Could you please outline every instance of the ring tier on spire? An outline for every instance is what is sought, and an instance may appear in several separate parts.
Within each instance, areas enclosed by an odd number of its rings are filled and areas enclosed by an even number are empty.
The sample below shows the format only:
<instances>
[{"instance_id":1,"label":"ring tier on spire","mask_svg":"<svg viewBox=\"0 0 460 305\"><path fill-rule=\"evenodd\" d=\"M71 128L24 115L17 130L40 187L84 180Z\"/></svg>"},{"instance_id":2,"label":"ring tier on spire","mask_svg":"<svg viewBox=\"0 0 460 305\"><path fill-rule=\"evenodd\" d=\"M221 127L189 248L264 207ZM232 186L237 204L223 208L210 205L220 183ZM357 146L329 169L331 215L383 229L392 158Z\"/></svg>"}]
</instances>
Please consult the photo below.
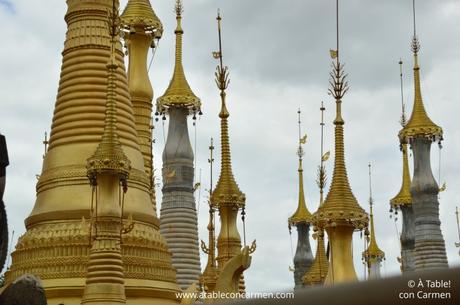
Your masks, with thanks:
<instances>
[{"instance_id":1,"label":"ring tier on spire","mask_svg":"<svg viewBox=\"0 0 460 305\"><path fill-rule=\"evenodd\" d=\"M191 113L201 112L201 101L192 91L185 76L182 60L182 36L184 32L181 24L183 8L181 1L176 1L176 14L177 26L175 31L176 39L175 66L173 75L165 94L157 99L157 113L164 113L167 109L171 107L184 108L188 109Z\"/></svg>"}]
</instances>

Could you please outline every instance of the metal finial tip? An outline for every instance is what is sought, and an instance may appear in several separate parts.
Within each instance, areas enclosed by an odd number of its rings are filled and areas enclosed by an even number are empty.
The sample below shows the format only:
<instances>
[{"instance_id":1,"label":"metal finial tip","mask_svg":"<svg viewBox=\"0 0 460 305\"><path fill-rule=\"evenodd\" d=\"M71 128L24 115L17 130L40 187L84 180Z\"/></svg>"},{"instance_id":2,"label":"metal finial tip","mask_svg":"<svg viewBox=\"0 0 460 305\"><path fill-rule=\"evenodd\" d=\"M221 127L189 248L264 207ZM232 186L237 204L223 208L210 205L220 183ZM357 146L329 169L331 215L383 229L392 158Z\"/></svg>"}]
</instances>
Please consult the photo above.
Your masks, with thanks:
<instances>
[{"instance_id":1,"label":"metal finial tip","mask_svg":"<svg viewBox=\"0 0 460 305\"><path fill-rule=\"evenodd\" d=\"M216 19L220 21L222 18L221 17L221 13L220 8L218 8L217 13L217 18Z\"/></svg>"},{"instance_id":2,"label":"metal finial tip","mask_svg":"<svg viewBox=\"0 0 460 305\"><path fill-rule=\"evenodd\" d=\"M420 48L420 43L417 36L415 35L414 34L411 44L411 49L414 54L417 54L419 52Z\"/></svg>"},{"instance_id":3,"label":"metal finial tip","mask_svg":"<svg viewBox=\"0 0 460 305\"><path fill-rule=\"evenodd\" d=\"M403 63L404 62L400 59L398 63L400 64L398 65L402 65Z\"/></svg>"},{"instance_id":4,"label":"metal finial tip","mask_svg":"<svg viewBox=\"0 0 460 305\"><path fill-rule=\"evenodd\" d=\"M183 12L183 5L182 0L176 0L175 8L175 12L177 16L181 16L181 15Z\"/></svg>"}]
</instances>

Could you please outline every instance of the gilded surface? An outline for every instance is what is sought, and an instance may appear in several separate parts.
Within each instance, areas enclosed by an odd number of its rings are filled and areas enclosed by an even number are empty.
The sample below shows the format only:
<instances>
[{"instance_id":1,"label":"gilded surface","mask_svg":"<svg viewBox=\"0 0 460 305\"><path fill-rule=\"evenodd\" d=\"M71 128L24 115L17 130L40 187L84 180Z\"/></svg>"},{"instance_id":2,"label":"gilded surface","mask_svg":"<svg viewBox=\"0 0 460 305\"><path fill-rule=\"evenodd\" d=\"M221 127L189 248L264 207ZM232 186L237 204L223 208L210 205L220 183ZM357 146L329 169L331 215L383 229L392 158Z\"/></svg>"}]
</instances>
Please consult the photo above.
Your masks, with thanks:
<instances>
[{"instance_id":1,"label":"gilded surface","mask_svg":"<svg viewBox=\"0 0 460 305\"><path fill-rule=\"evenodd\" d=\"M325 229L328 235L331 250L330 265L328 269L328 273L325 280L325 284L332 285L338 283L357 280L356 274L353 261L352 240L353 232L357 229L362 230L368 225L368 218L366 212L361 208L352 192L349 184L345 162L344 143L344 127L345 122L342 116L342 99L349 87L343 67L339 60L337 49L336 60L333 64L333 70L331 73L331 77L329 93L335 98L336 106L336 117L334 121L335 129L335 155L333 175L330 189L323 204L320 205L317 211L314 215L314 221L317 227Z\"/></svg>"},{"instance_id":2,"label":"gilded surface","mask_svg":"<svg viewBox=\"0 0 460 305\"><path fill-rule=\"evenodd\" d=\"M313 237L316 237L317 243L317 248L315 258L311 267L307 273L302 278L304 285L308 286L315 285L320 285L324 284L325 279L328 272L329 264L328 259L326 255L324 240L324 230L319 229L317 233L314 233Z\"/></svg>"},{"instance_id":3,"label":"gilded surface","mask_svg":"<svg viewBox=\"0 0 460 305\"><path fill-rule=\"evenodd\" d=\"M126 7L121 15L121 20L124 25L135 26L140 26L148 28L160 29L162 31L163 27L161 22L153 10L149 0L129 0Z\"/></svg>"},{"instance_id":4,"label":"gilded surface","mask_svg":"<svg viewBox=\"0 0 460 305\"><path fill-rule=\"evenodd\" d=\"M157 111L160 113L164 113L168 107L175 107L186 108L195 113L200 111L201 105L200 99L195 95L191 89L185 76L182 60L182 36L184 32L181 25L182 15L183 10L181 1L176 1L176 14L177 26L175 30L176 39L175 62L174 72L172 78L166 91L157 101Z\"/></svg>"},{"instance_id":5,"label":"gilded surface","mask_svg":"<svg viewBox=\"0 0 460 305\"><path fill-rule=\"evenodd\" d=\"M411 179L410 174L409 168L408 153L408 149L407 144L402 144L403 164L402 184L399 193L395 197L390 200L390 204L394 207L405 205L409 205L412 204L412 196L410 192Z\"/></svg>"},{"instance_id":6,"label":"gilded surface","mask_svg":"<svg viewBox=\"0 0 460 305\"><path fill-rule=\"evenodd\" d=\"M79 304L82 296L89 252L89 229L82 229L82 217L89 218L92 193L85 172L86 162L95 152L104 130L108 82L106 63L111 54L109 28L106 18L113 5L112 0L85 1L69 0L66 18L68 30L64 46L61 75L53 119L49 148L45 156L41 175L37 187L37 199L31 214L26 220L27 231L19 240L16 249L12 255L12 265L7 275L7 284L23 273L32 273L44 279L44 286L50 304L57 304L58 299L66 304ZM134 230L123 237L121 248L127 304L138 304L159 301L166 305L177 302L173 293L179 291L175 279L175 272L171 264L171 256L167 249L165 241L158 232L158 222L148 188L148 181L140 148L124 65L121 44L117 42L113 63L119 67L113 74L112 82L115 108L116 132L123 151L130 162L131 168L127 182L130 187L125 197L124 216L132 215ZM106 167L122 169L126 174L128 162L120 155L111 167L112 157L97 158L93 168L103 172Z\"/></svg>"},{"instance_id":7,"label":"gilded surface","mask_svg":"<svg viewBox=\"0 0 460 305\"><path fill-rule=\"evenodd\" d=\"M298 168L299 176L299 187L298 206L294 214L289 218L288 223L291 225L295 225L302 222L309 223L311 223L312 219L312 215L308 210L306 204L304 192L303 173L302 163L302 159L300 157L299 160L299 170Z\"/></svg>"},{"instance_id":8,"label":"gilded surface","mask_svg":"<svg viewBox=\"0 0 460 305\"><path fill-rule=\"evenodd\" d=\"M415 36L413 41L414 61L414 94L415 92L414 100L414 104L411 116L405 127L399 132L399 138L402 143L407 143L411 139L415 137L427 137L433 139L442 139L443 135L442 128L435 124L428 116L425 109L421 93L420 72L420 68L418 62L418 57L419 43Z\"/></svg>"}]
</instances>

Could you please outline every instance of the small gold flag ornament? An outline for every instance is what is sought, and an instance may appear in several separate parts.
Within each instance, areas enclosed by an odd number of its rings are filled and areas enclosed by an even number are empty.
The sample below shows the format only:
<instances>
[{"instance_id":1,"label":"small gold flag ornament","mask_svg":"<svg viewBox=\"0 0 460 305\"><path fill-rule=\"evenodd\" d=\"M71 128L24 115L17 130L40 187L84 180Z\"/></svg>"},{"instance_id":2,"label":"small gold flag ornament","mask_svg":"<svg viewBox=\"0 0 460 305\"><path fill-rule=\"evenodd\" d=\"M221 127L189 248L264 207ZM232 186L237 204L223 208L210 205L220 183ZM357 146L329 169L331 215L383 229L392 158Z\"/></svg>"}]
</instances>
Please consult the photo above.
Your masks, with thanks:
<instances>
[{"instance_id":1,"label":"small gold flag ornament","mask_svg":"<svg viewBox=\"0 0 460 305\"><path fill-rule=\"evenodd\" d=\"M439 192L442 192L446 190L447 186L446 187L446 182L444 182L439 190Z\"/></svg>"},{"instance_id":2,"label":"small gold flag ornament","mask_svg":"<svg viewBox=\"0 0 460 305\"><path fill-rule=\"evenodd\" d=\"M332 59L336 59L338 56L338 52L339 51L330 49L330 55Z\"/></svg>"},{"instance_id":3,"label":"small gold flag ornament","mask_svg":"<svg viewBox=\"0 0 460 305\"><path fill-rule=\"evenodd\" d=\"M307 139L307 135L306 134L300 139L300 143L302 144L306 144Z\"/></svg>"},{"instance_id":4,"label":"small gold flag ornament","mask_svg":"<svg viewBox=\"0 0 460 305\"><path fill-rule=\"evenodd\" d=\"M322 161L324 162L328 160L330 156L330 151L326 152L322 157Z\"/></svg>"}]
</instances>

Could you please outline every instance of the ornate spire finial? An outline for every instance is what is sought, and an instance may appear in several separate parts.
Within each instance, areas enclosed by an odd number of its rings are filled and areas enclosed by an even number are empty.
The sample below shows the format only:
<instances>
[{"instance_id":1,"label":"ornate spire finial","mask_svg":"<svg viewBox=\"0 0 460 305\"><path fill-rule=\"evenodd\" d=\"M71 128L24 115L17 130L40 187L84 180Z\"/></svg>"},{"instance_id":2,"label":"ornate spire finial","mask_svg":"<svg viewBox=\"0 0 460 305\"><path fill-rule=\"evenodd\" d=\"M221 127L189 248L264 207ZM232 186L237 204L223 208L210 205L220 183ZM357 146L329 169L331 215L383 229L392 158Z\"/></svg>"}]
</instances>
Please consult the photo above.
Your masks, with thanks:
<instances>
[{"instance_id":1,"label":"ornate spire finial","mask_svg":"<svg viewBox=\"0 0 460 305\"><path fill-rule=\"evenodd\" d=\"M301 112L300 107L297 112L298 114L298 134L299 144L298 148L297 153L299 160L298 172L299 176L299 190L298 205L297 209L293 215L288 219L288 226L296 225L299 223L311 223L312 219L312 215L308 210L306 204L304 191L303 174L303 168L302 164L304 153L302 145L306 144L307 139L307 135L302 136L301 125Z\"/></svg>"},{"instance_id":2,"label":"ornate spire finial","mask_svg":"<svg viewBox=\"0 0 460 305\"><path fill-rule=\"evenodd\" d=\"M373 215L373 203L372 190L372 186L371 169L371 163L368 164L369 178L369 199L370 211L370 215Z\"/></svg>"},{"instance_id":3,"label":"ornate spire finial","mask_svg":"<svg viewBox=\"0 0 460 305\"><path fill-rule=\"evenodd\" d=\"M182 0L176 0L175 9L176 17L180 17L183 12L183 5Z\"/></svg>"},{"instance_id":4,"label":"ornate spire finial","mask_svg":"<svg viewBox=\"0 0 460 305\"><path fill-rule=\"evenodd\" d=\"M229 78L228 67L223 65L222 39L221 30L221 19L220 11L218 11L217 19L218 29L218 33L219 51L213 53L213 57L219 60L219 64L216 69L215 76L216 77L215 81L217 86L220 91L221 103L221 109L219 115L221 122L221 173L217 184L211 196L211 200L215 205L228 204L235 204L238 206L243 207L245 203L245 195L240 190L234 178L232 170L230 145L228 129L228 121L229 113L226 104L226 90L229 84Z\"/></svg>"},{"instance_id":5,"label":"ornate spire finial","mask_svg":"<svg viewBox=\"0 0 460 305\"><path fill-rule=\"evenodd\" d=\"M412 52L416 55L420 49L420 44L417 36L416 27L416 15L415 0L413 0L413 28L414 30L413 37L411 45Z\"/></svg>"},{"instance_id":6,"label":"ornate spire finial","mask_svg":"<svg viewBox=\"0 0 460 305\"><path fill-rule=\"evenodd\" d=\"M342 117L341 108L342 99L344 95L345 95L349 88L348 81L346 80L347 76L344 71L343 66L340 62L339 55L340 55L339 46L339 2L340 1L336 0L336 47L337 47L336 51L331 50L331 57L336 60L332 63L333 70L330 74L331 78L330 83L330 87L328 91L330 95L334 97L336 101L336 117L334 121L334 125L343 125L344 121Z\"/></svg>"},{"instance_id":7,"label":"ornate spire finial","mask_svg":"<svg viewBox=\"0 0 460 305\"><path fill-rule=\"evenodd\" d=\"M219 64L217 67L215 75L217 79L215 79L218 89L222 92L220 93L222 102L221 109L219 116L221 118L228 118L229 114L226 107L225 96L226 95L225 90L227 89L230 82L229 77L228 67L223 65L222 39L221 34L221 21L222 19L220 14L220 10L218 10L218 14L216 19L218 22L218 28L219 48L219 52L213 52L214 59L219 59Z\"/></svg>"},{"instance_id":8,"label":"ornate spire finial","mask_svg":"<svg viewBox=\"0 0 460 305\"><path fill-rule=\"evenodd\" d=\"M208 255L208 259L206 267L203 273L202 281L208 286L212 286L217 279L216 266L216 256L215 249L216 251L215 226L215 210L210 201L209 204L209 222L207 227L208 231L208 248L203 240L201 243L201 247L203 252ZM209 145L210 156L208 162L210 165L210 186L209 193L212 194L212 187L213 183L212 179L213 175L213 165L214 161L213 152L214 151L213 138L211 138L210 147Z\"/></svg>"},{"instance_id":9,"label":"ornate spire finial","mask_svg":"<svg viewBox=\"0 0 460 305\"><path fill-rule=\"evenodd\" d=\"M330 155L330 152L324 153L324 125L325 127L324 118L324 112L326 108L324 106L324 102L321 102L321 108L320 106L321 116L321 124L320 122L321 130L321 145L320 147L321 151L321 155L320 166L318 167L317 180L317 184L320 190L320 207L323 203L324 199L324 189L326 185L327 177L324 162L328 160Z\"/></svg>"},{"instance_id":10,"label":"ornate spire finial","mask_svg":"<svg viewBox=\"0 0 460 305\"><path fill-rule=\"evenodd\" d=\"M400 82L401 100L401 104L402 110L400 123L403 128L406 124L406 120L405 105L404 100L403 81L403 62L400 58L399 64L400 68Z\"/></svg>"},{"instance_id":11,"label":"ornate spire finial","mask_svg":"<svg viewBox=\"0 0 460 305\"><path fill-rule=\"evenodd\" d=\"M172 107L188 109L195 119L197 114L201 115L201 101L192 91L185 76L182 60L183 48L182 37L184 33L181 22L182 18L183 8L182 0L176 0L175 6L176 22L177 23L175 31L176 39L175 62L174 73L167 89L163 96L159 97L157 100L157 110L156 115L164 115L167 110Z\"/></svg>"},{"instance_id":12,"label":"ornate spire finial","mask_svg":"<svg viewBox=\"0 0 460 305\"><path fill-rule=\"evenodd\" d=\"M418 53L420 49L420 44L416 35L416 19L415 0L413 0L413 8L414 34L411 46L414 57L414 89L415 93L414 100L414 104L411 116L409 120L402 130L400 131L399 136L401 143L405 143L409 142L416 137L425 137L435 141L441 141L443 138L443 133L442 128L436 125L428 116L424 106L421 92L420 69L418 61Z\"/></svg>"},{"instance_id":13,"label":"ornate spire finial","mask_svg":"<svg viewBox=\"0 0 460 305\"><path fill-rule=\"evenodd\" d=\"M456 207L456 211L455 213L456 215L457 227L459 239L459 240L458 244L456 241L455 245L456 247L460 247L460 231L459 214L458 207ZM459 250L459 254L460 256L460 252Z\"/></svg>"}]
</instances>

